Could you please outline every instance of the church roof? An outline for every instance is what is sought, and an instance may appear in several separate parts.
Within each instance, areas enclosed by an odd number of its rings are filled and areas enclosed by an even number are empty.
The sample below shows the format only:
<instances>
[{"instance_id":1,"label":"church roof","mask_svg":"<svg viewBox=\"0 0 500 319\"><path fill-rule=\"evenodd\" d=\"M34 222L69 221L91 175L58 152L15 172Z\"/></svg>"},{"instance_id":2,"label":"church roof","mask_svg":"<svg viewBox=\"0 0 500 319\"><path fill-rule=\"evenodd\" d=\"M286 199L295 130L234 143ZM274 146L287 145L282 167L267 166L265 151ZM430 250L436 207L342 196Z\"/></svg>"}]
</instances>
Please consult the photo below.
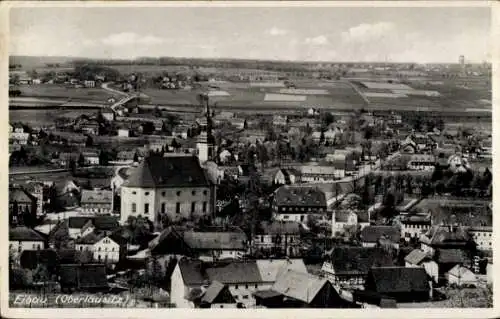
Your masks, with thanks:
<instances>
[{"instance_id":1,"label":"church roof","mask_svg":"<svg viewBox=\"0 0 500 319\"><path fill-rule=\"evenodd\" d=\"M204 171L200 165L197 157L179 156L171 156L167 157L155 156L148 156L137 167L131 170L129 179L124 184L125 187L140 187L145 188L168 187L201 187L208 186L209 184Z\"/></svg>"}]
</instances>

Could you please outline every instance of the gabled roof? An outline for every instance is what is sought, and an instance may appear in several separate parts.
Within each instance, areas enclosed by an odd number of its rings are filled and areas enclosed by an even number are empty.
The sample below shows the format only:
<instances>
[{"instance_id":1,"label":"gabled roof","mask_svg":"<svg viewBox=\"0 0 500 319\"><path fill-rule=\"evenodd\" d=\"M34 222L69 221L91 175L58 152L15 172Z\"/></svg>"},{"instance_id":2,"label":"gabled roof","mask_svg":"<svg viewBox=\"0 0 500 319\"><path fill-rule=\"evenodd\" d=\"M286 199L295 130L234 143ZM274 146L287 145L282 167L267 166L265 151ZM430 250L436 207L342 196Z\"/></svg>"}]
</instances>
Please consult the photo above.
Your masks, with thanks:
<instances>
[{"instance_id":1,"label":"gabled roof","mask_svg":"<svg viewBox=\"0 0 500 319\"><path fill-rule=\"evenodd\" d=\"M96 243L100 240L105 237L105 235L101 233L99 233L91 232L85 236L77 239L75 241L76 244L81 244L92 245Z\"/></svg>"},{"instance_id":2,"label":"gabled roof","mask_svg":"<svg viewBox=\"0 0 500 319\"><path fill-rule=\"evenodd\" d=\"M390 266L394 265L392 258L389 256L383 248L367 247L339 246L334 248L328 252L329 258L332 264L335 274L366 275L372 267Z\"/></svg>"},{"instance_id":3,"label":"gabled roof","mask_svg":"<svg viewBox=\"0 0 500 319\"><path fill-rule=\"evenodd\" d=\"M199 187L208 186L208 181L203 170L196 157L184 156L170 156L166 157L156 156L148 156L136 168L132 169L129 179L125 182L124 186L130 187L154 188L159 187Z\"/></svg>"},{"instance_id":4,"label":"gabled roof","mask_svg":"<svg viewBox=\"0 0 500 319\"><path fill-rule=\"evenodd\" d=\"M462 266L457 264L457 265L452 268L452 269L448 271L448 274L461 278L466 278L466 276L475 277L476 277L474 273L470 270Z\"/></svg>"},{"instance_id":5,"label":"gabled roof","mask_svg":"<svg viewBox=\"0 0 500 319\"><path fill-rule=\"evenodd\" d=\"M306 207L310 206L317 207L326 207L326 197L324 192L317 188L308 186L291 186L287 185L281 187L276 190L275 196L276 204L280 206L301 206Z\"/></svg>"},{"instance_id":6,"label":"gabled roof","mask_svg":"<svg viewBox=\"0 0 500 319\"><path fill-rule=\"evenodd\" d=\"M423 267L381 267L373 268L369 271L368 278L371 279L375 286L376 291L381 294L390 293L392 294L397 293L420 292L428 292L430 288L427 273Z\"/></svg>"},{"instance_id":7,"label":"gabled roof","mask_svg":"<svg viewBox=\"0 0 500 319\"><path fill-rule=\"evenodd\" d=\"M438 249L436 252L436 259L438 263L444 263L451 264L455 263L458 264L462 264L466 262L470 259L465 251L460 249Z\"/></svg>"},{"instance_id":8,"label":"gabled roof","mask_svg":"<svg viewBox=\"0 0 500 319\"><path fill-rule=\"evenodd\" d=\"M431 259L430 258L425 252L420 249L415 249L413 250L403 259L407 262L414 265L420 265L421 262L427 259Z\"/></svg>"},{"instance_id":9,"label":"gabled roof","mask_svg":"<svg viewBox=\"0 0 500 319\"><path fill-rule=\"evenodd\" d=\"M377 242L381 237L386 237L394 243L399 243L401 235L400 231L397 227L393 226L368 226L363 228L361 232L361 238L362 242L373 243Z\"/></svg>"},{"instance_id":10,"label":"gabled roof","mask_svg":"<svg viewBox=\"0 0 500 319\"><path fill-rule=\"evenodd\" d=\"M201 303L202 302L211 304L227 286L217 281L213 281L207 289L201 299Z\"/></svg>"},{"instance_id":11,"label":"gabled roof","mask_svg":"<svg viewBox=\"0 0 500 319\"><path fill-rule=\"evenodd\" d=\"M206 272L210 281L216 280L226 284L246 284L261 283L262 281L259 270L255 261L238 261L236 262L232 262L226 265L217 266L213 266L206 269Z\"/></svg>"},{"instance_id":12,"label":"gabled roof","mask_svg":"<svg viewBox=\"0 0 500 319\"><path fill-rule=\"evenodd\" d=\"M467 228L463 227L441 226L432 226L425 234L421 235L420 240L424 244L436 246L464 246L471 238Z\"/></svg>"},{"instance_id":13,"label":"gabled roof","mask_svg":"<svg viewBox=\"0 0 500 319\"><path fill-rule=\"evenodd\" d=\"M178 261L178 266L180 270L182 278L185 284L189 286L200 286L206 281L206 277L202 273L202 266L203 262L200 260L194 260L183 258Z\"/></svg>"},{"instance_id":14,"label":"gabled roof","mask_svg":"<svg viewBox=\"0 0 500 319\"><path fill-rule=\"evenodd\" d=\"M29 228L25 226L20 226L18 227L10 228L9 231L9 241L45 241L46 237L41 233L36 231L36 230Z\"/></svg>"},{"instance_id":15,"label":"gabled roof","mask_svg":"<svg viewBox=\"0 0 500 319\"><path fill-rule=\"evenodd\" d=\"M19 203L31 203L37 200L36 199L36 198L22 188L18 187L14 187L16 188L9 188L9 203L15 202L16 201Z\"/></svg>"},{"instance_id":16,"label":"gabled roof","mask_svg":"<svg viewBox=\"0 0 500 319\"><path fill-rule=\"evenodd\" d=\"M263 282L275 282L278 277L284 272L291 270L302 273L308 273L307 269L302 259L267 259L263 260L257 260L256 262Z\"/></svg>"},{"instance_id":17,"label":"gabled roof","mask_svg":"<svg viewBox=\"0 0 500 319\"><path fill-rule=\"evenodd\" d=\"M323 287L330 283L325 279L310 274L297 272L295 271L289 270L282 273L271 288L272 290L285 296L291 298L307 303L311 303Z\"/></svg>"}]
</instances>

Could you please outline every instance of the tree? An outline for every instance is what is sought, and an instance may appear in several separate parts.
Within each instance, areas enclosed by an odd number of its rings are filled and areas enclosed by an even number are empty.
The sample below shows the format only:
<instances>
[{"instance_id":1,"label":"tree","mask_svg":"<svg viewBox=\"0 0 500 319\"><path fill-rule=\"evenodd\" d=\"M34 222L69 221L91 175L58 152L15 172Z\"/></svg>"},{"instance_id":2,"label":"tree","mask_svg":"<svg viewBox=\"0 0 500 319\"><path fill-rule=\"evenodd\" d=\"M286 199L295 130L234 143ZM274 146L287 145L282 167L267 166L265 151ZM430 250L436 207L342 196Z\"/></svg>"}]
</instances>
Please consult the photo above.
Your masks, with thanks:
<instances>
[{"instance_id":1,"label":"tree","mask_svg":"<svg viewBox=\"0 0 500 319\"><path fill-rule=\"evenodd\" d=\"M105 151L101 150L99 154L99 164L104 166L108 165L109 161L109 154Z\"/></svg>"},{"instance_id":2,"label":"tree","mask_svg":"<svg viewBox=\"0 0 500 319\"><path fill-rule=\"evenodd\" d=\"M36 282L46 282L50 279L50 275L46 266L42 264L38 264L36 268L33 272L32 277L33 275L33 281Z\"/></svg>"},{"instance_id":3,"label":"tree","mask_svg":"<svg viewBox=\"0 0 500 319\"><path fill-rule=\"evenodd\" d=\"M92 147L93 145L93 140L91 136L89 135L88 134L86 141L86 147Z\"/></svg>"},{"instance_id":4,"label":"tree","mask_svg":"<svg viewBox=\"0 0 500 319\"><path fill-rule=\"evenodd\" d=\"M321 131L321 133L319 143L322 144L325 142L325 136L324 131Z\"/></svg>"},{"instance_id":5,"label":"tree","mask_svg":"<svg viewBox=\"0 0 500 319\"><path fill-rule=\"evenodd\" d=\"M85 159L83 155L83 154L80 153L78 160L78 166L81 167L85 166Z\"/></svg>"},{"instance_id":6,"label":"tree","mask_svg":"<svg viewBox=\"0 0 500 319\"><path fill-rule=\"evenodd\" d=\"M248 124L246 118L244 121L243 128L244 130L248 129Z\"/></svg>"}]
</instances>

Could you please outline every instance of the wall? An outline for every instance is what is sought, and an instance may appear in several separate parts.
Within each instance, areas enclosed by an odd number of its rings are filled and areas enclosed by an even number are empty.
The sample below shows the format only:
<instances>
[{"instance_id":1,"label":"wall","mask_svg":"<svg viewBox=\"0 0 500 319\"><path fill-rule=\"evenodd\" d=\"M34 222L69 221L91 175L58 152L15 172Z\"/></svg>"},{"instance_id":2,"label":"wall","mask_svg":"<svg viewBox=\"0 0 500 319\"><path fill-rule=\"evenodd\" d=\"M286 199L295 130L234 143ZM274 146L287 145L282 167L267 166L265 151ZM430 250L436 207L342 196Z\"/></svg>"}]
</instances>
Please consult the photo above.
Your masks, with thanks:
<instances>
[{"instance_id":1,"label":"wall","mask_svg":"<svg viewBox=\"0 0 500 319\"><path fill-rule=\"evenodd\" d=\"M228 284L229 289L231 293L235 299L237 303L239 302L244 304L247 308L255 306L256 302L253 293L259 290L266 290L271 288L272 284L254 283L249 283L247 284Z\"/></svg>"},{"instance_id":2,"label":"wall","mask_svg":"<svg viewBox=\"0 0 500 319\"><path fill-rule=\"evenodd\" d=\"M120 249L119 245L115 242L106 237L94 245L93 249L94 253L93 256L95 261L114 263L119 261L119 253Z\"/></svg>"},{"instance_id":3,"label":"wall","mask_svg":"<svg viewBox=\"0 0 500 319\"><path fill-rule=\"evenodd\" d=\"M171 303L175 304L175 308L193 308L190 303L185 298L188 292L188 288L184 284L179 266L177 265L174 270L171 276L171 289L170 293Z\"/></svg>"},{"instance_id":4,"label":"wall","mask_svg":"<svg viewBox=\"0 0 500 319\"><path fill-rule=\"evenodd\" d=\"M492 248L492 232L490 231L472 231L472 235L474 240L477 245L477 248L483 250L491 250Z\"/></svg>"},{"instance_id":5,"label":"wall","mask_svg":"<svg viewBox=\"0 0 500 319\"><path fill-rule=\"evenodd\" d=\"M82 203L81 205L83 212L88 213L95 213L106 214L111 212L111 202L107 203Z\"/></svg>"}]
</instances>

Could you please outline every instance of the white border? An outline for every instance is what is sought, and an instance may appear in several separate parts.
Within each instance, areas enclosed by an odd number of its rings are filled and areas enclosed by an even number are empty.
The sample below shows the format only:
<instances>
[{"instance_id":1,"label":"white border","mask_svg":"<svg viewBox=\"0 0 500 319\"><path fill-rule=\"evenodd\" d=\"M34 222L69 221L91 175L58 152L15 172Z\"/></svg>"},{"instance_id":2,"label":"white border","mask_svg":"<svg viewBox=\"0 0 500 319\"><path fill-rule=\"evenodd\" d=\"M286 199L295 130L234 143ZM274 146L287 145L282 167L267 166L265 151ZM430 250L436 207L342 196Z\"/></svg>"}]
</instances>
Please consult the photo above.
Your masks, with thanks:
<instances>
[{"instance_id":1,"label":"white border","mask_svg":"<svg viewBox=\"0 0 500 319\"><path fill-rule=\"evenodd\" d=\"M0 194L0 201L4 203L2 214L4 219L0 226L0 249L2 253L1 264L2 276L0 293L1 301L1 315L10 318L93 318L99 317L122 318L156 318L167 315L176 318L257 318L271 316L275 318L330 318L334 316L344 318L385 318L389 317L422 318L486 318L499 316L498 305L499 294L497 292L500 280L494 278L494 309L484 309L388 309L372 311L363 310L323 309L284 309L276 310L266 309L248 310L242 309L232 310L228 309L211 311L196 309L187 311L182 309L61 309L27 309L8 307L8 290L7 277L8 261L6 252L8 248L8 207L8 156L1 156L0 183L3 190ZM304 6L313 7L492 7L493 19L491 33L493 75L493 141L494 145L493 158L493 172L498 173L496 162L497 154L496 150L500 148L500 142L497 137L496 126L500 126L499 119L500 115L495 106L500 105L499 89L500 33L500 2L490 1L370 1L361 1L309 2L305 1L283 2L240 1L234 2L160 2L138 1L131 2L97 1L88 2L52 1L40 2L20 1L0 2L0 75L0 98L3 102L0 111L0 140L0 154L8 154L8 90L7 76L8 72L8 41L9 31L8 9L12 7L176 7L296 7ZM499 184L493 180L494 187L493 202L499 200ZM495 231L493 237L494 247L497 248L497 237ZM494 218L494 228L498 228L500 219ZM498 266L500 261L494 253L494 264ZM423 24L426 17L422 17Z\"/></svg>"}]
</instances>

